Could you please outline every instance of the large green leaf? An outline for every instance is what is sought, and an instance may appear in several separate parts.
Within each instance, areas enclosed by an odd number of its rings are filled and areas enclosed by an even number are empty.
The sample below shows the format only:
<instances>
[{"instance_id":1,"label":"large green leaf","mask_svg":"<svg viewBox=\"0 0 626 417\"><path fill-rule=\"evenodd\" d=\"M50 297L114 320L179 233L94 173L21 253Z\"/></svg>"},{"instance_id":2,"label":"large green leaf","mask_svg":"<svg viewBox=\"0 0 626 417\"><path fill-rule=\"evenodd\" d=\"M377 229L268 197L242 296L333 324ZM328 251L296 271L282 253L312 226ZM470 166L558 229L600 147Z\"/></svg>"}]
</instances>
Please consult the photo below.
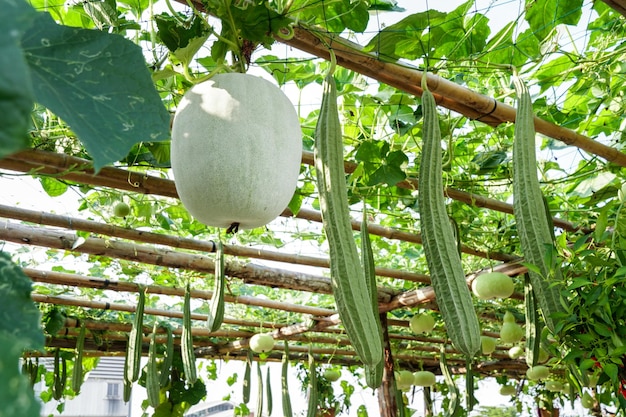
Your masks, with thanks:
<instances>
[{"instance_id":1,"label":"large green leaf","mask_svg":"<svg viewBox=\"0 0 626 417\"><path fill-rule=\"evenodd\" d=\"M482 51L485 46L486 40L490 33L489 21L484 15L477 13L471 13L471 8L474 7L474 0L469 0L461 5L447 15L442 23L436 24L431 23L429 33L429 43L434 46L434 50L428 57L452 59L458 58L463 59Z\"/></svg>"},{"instance_id":2,"label":"large green leaf","mask_svg":"<svg viewBox=\"0 0 626 417\"><path fill-rule=\"evenodd\" d=\"M32 287L31 281L16 264L14 264L6 253L0 252L0 317L0 368L2 376L0 383L0 417L12 417L16 416L33 417L38 417L40 407L38 402L34 397L33 392L26 377L19 372L19 361L24 349L38 350L44 347L44 337L40 322L40 313L30 296Z\"/></svg>"},{"instance_id":3,"label":"large green leaf","mask_svg":"<svg viewBox=\"0 0 626 417\"><path fill-rule=\"evenodd\" d=\"M16 345L13 338L0 332L0 368L2 371L2 378L0 378L0 417L40 417L40 407L39 403L35 398L33 391L26 376L21 374L19 370L19 361L22 354L21 346Z\"/></svg>"},{"instance_id":4,"label":"large green leaf","mask_svg":"<svg viewBox=\"0 0 626 417\"><path fill-rule=\"evenodd\" d=\"M355 159L363 165L363 174L366 185L386 184L392 186L406 178L406 175L402 167L408 163L408 158L402 151L398 150L390 151L389 143L385 141L378 141L368 140L361 143L355 155Z\"/></svg>"},{"instance_id":5,"label":"large green leaf","mask_svg":"<svg viewBox=\"0 0 626 417\"><path fill-rule=\"evenodd\" d=\"M382 58L401 59L413 59L424 57L435 59L444 57L448 59L463 58L482 51L490 32L488 20L484 15L475 13L468 13L475 1L469 0L458 7L450 13L444 13L433 9L408 16L397 23L389 26L381 31L368 44L365 48L368 51L376 51Z\"/></svg>"},{"instance_id":6,"label":"large green leaf","mask_svg":"<svg viewBox=\"0 0 626 417\"><path fill-rule=\"evenodd\" d=\"M13 339L13 344L17 344L23 349L43 349L44 340L41 324L40 313L30 297L32 287L31 281L18 266L14 264L6 253L0 251L0 306L0 335Z\"/></svg>"},{"instance_id":7,"label":"large green leaf","mask_svg":"<svg viewBox=\"0 0 626 417\"><path fill-rule=\"evenodd\" d=\"M36 15L36 11L23 0L9 0L3 4L3 17L0 24L0 112L3 120L0 132L0 158L17 151L28 146L28 138L27 134L30 114L33 104L33 94L27 65L19 43L23 32L27 30Z\"/></svg>"},{"instance_id":8,"label":"large green leaf","mask_svg":"<svg viewBox=\"0 0 626 417\"><path fill-rule=\"evenodd\" d=\"M539 40L544 40L558 24L563 24L574 25L578 23L582 15L582 8L583 0L553 1L555 0L526 0L526 19L529 24L532 31Z\"/></svg>"},{"instance_id":9,"label":"large green leaf","mask_svg":"<svg viewBox=\"0 0 626 417\"><path fill-rule=\"evenodd\" d=\"M294 0L291 4L289 11L289 17L300 21L304 21L311 24L315 24L326 28L329 32L340 33L347 29L360 33L365 31L369 20L369 12L370 2L363 0L341 1L324 2L316 0ZM393 2L377 2L380 4ZM391 3L388 7L394 7Z\"/></svg>"},{"instance_id":10,"label":"large green leaf","mask_svg":"<svg viewBox=\"0 0 626 417\"><path fill-rule=\"evenodd\" d=\"M434 25L443 23L447 14L434 10L430 10L427 12L417 13L409 16L394 24L387 27L381 31L365 46L365 50L375 52L382 58L397 59L401 58L408 59L415 59L429 54L435 45L429 45L428 39L424 34L429 25Z\"/></svg>"},{"instance_id":11,"label":"large green leaf","mask_svg":"<svg viewBox=\"0 0 626 417\"><path fill-rule=\"evenodd\" d=\"M36 20L32 30L23 37L22 43L32 75L32 82L36 100L47 107L70 125L93 159L96 170L125 156L134 143L143 141L152 142L168 139L170 117L154 87L140 47L118 35L57 25L48 14L42 14Z\"/></svg>"},{"instance_id":12,"label":"large green leaf","mask_svg":"<svg viewBox=\"0 0 626 417\"><path fill-rule=\"evenodd\" d=\"M195 17L190 25L185 25L179 21L176 17L163 14L155 17L159 37L171 52L186 65L188 65L211 33L201 18Z\"/></svg>"}]
</instances>

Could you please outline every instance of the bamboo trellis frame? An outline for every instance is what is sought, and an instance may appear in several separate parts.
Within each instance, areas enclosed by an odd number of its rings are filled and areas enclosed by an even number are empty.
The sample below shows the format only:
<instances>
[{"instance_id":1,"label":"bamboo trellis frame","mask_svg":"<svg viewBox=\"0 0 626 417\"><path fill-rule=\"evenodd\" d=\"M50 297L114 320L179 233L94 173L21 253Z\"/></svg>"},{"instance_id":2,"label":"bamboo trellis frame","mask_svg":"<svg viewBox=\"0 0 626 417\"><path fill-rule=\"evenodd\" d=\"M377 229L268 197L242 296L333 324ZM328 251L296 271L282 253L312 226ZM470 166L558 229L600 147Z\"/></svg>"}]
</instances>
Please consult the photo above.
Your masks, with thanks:
<instances>
[{"instance_id":1,"label":"bamboo trellis frame","mask_svg":"<svg viewBox=\"0 0 626 417\"><path fill-rule=\"evenodd\" d=\"M212 252L216 249L213 243L136 231L90 221L0 206L0 216L73 230L79 230L121 239L129 239L142 244L91 237L80 243L75 234L45 227L26 226L11 222L0 223L0 239L19 243L107 256L174 268L187 268L203 273L212 273L214 268L212 260L203 255L145 246L146 243L193 251ZM0 168L51 176L80 183L172 198L178 198L173 181L119 168L106 167L96 174L89 162L72 156L36 151L26 151L0 161ZM295 36L289 40L277 38L282 42L322 58L328 58L328 44L336 52L338 64L414 95L421 95L420 83L424 73L405 64L383 62L371 54L363 52L360 46L339 37L301 27L295 27ZM231 326L273 329L274 338L349 347L346 337L310 336L313 332L339 333L337 315L333 310L248 297L226 296L228 302L286 311L312 316L312 324L304 322L291 325L251 322L227 318L225 324ZM437 96L439 105L494 126L515 120L515 111L512 107L432 75L427 74L429 87ZM326 277L230 262L226 275L240 278L248 284L272 286L286 289L330 294L330 283ZM197 353L209 357L245 357L244 350L251 335L251 331L227 330L210 333L206 329L194 328L193 332L198 341ZM536 131L626 167L626 155L572 131L536 118ZM379 305L381 313L416 306L436 308L432 287L422 286L412 291L395 292L379 287ZM226 245L225 252L230 255L328 268L328 259L318 257L287 255L275 252ZM110 284L96 278L26 269L27 274L37 281L58 285L72 285L99 288ZM449 198L474 206L512 214L512 205L459 190L448 188L444 191ZM33 297L37 302L134 312L134 306L73 299L34 293ZM526 370L525 362L511 360L503 353L495 353L492 360L479 363L475 369L485 373L505 370L518 376ZM467 254L504 262L496 268L514 276L525 271L517 256L499 253L488 253L464 246L462 250ZM312 353L321 359L331 355L331 361L345 365L358 364L351 349L316 347ZM386 238L421 244L420 235L371 224L370 233ZM437 358L401 352L393 356L408 368L438 367ZM428 275L377 267L377 275L425 284L429 282ZM52 337L48 346L74 347L77 322L67 319L64 337ZM447 341L390 333L390 339L442 343ZM322 221L319 212L303 209L294 217L315 222ZM113 355L120 354L126 346L122 337L116 336L111 338L115 349L103 353ZM182 313L148 308L146 315L180 318ZM130 331L130 324L124 323L102 325L91 323L92 328L105 327L124 333ZM150 286L147 291L181 297L183 291L179 288L166 289ZM309 348L296 345L291 348L293 360L303 359ZM579 230L575 224L554 217L555 226L571 231ZM396 186L417 191L418 185L416 178L408 178ZM117 290L137 292L137 286L127 283L115 283ZM219 346L212 342L203 345L203 336L227 340ZM192 295L197 298L210 299L211 291L196 291ZM302 163L312 164L312 153L303 152ZM437 347L423 346L417 351L424 353L438 351ZM389 320L389 326L407 326L406 321ZM461 360L451 358L456 370L462 372ZM346 173L352 172L357 165L345 162ZM267 360L280 360L280 356L273 352ZM195 313L194 320L205 320L206 316ZM353 230L359 230L359 222L353 221ZM292 213L287 210L281 215L292 218ZM401 349L408 344L399 343L394 348ZM99 349L92 343L92 355ZM475 275L469 274L468 285ZM498 351L506 350L500 345Z\"/></svg>"},{"instance_id":2,"label":"bamboo trellis frame","mask_svg":"<svg viewBox=\"0 0 626 417\"><path fill-rule=\"evenodd\" d=\"M6 221L0 228L0 238L13 242L108 256L172 267L186 267L200 272L209 273L213 272L213 261L206 256L188 252L172 251L144 245L145 241L162 246L206 252L214 250L212 242L203 242L135 231L91 221L9 207L0 206L0 216L47 225L44 227L35 227ZM338 339L302 336L314 332L337 332L338 317L332 310L264 301L252 297L244 298L232 297L228 301L312 315L314 325L304 322L289 326L270 324L248 323L241 321L227 320L227 324L265 328L274 328L276 339L329 341ZM435 309L433 288L426 286L408 292L393 294L381 288L380 305L381 313L417 305ZM106 286L110 288L113 284L105 280L69 274L40 271L27 268L26 273L35 279L44 282L54 282L58 285L83 285L91 287ZM330 293L328 278L318 276L298 274L291 277L302 286L294 285L292 281L283 288L326 293ZM230 263L226 274L233 276L244 275L250 283L276 286L276 281L255 281L254 274L276 276L277 270L258 269L254 266ZM227 354L231 357L246 346L250 334L235 331L221 336L235 335L240 338L225 346L204 351L217 357ZM36 301L94 308L104 308L113 309L111 304L89 302L45 295L34 294ZM117 169L108 169L96 175L82 174L100 178L101 183L121 188L119 178L130 178L134 175L142 175ZM105 238L93 237L80 241L75 233L54 229L47 226L53 226L71 230L81 230L107 237ZM230 253L237 256L258 256L260 252L229 246ZM147 291L178 296L182 295L182 289L158 289L149 287ZM498 266L512 274L523 272L523 267L508 263ZM399 358L408 366L418 366L410 360L417 357L422 363L424 357L400 354ZM418 279L412 279L411 274L400 273L394 276L412 281L429 282L426 275ZM147 309L146 314L163 315L180 319L180 313L175 314ZM119 283L119 291L136 291L138 286L128 283ZM194 291L194 296L204 299L211 298L211 291ZM316 258L310 263L320 267L327 267L327 259ZM396 340L406 338L415 341L420 339L393 333L389 337ZM407 327L407 321L389 320L389 325ZM133 306L114 306L117 311L133 312ZM133 240L133 243L110 239L109 236ZM446 341L425 338L427 343L445 343ZM386 233L393 238L403 238L391 231ZM352 360L344 358L336 362L347 364ZM43 155L47 158L58 159L59 155ZM279 257L271 253L268 258L276 261ZM424 347L423 352L433 352L434 348ZM197 329L195 335L202 338L203 332ZM378 269L380 275L385 276L386 269ZM204 320L204 316L196 314L195 319ZM293 260L283 257L282 262L289 262ZM162 182L170 188L171 182ZM499 358L505 360L505 355L500 354ZM468 276L468 284L473 276ZM345 341L335 343L345 345ZM163 194L153 190L155 194Z\"/></svg>"}]
</instances>

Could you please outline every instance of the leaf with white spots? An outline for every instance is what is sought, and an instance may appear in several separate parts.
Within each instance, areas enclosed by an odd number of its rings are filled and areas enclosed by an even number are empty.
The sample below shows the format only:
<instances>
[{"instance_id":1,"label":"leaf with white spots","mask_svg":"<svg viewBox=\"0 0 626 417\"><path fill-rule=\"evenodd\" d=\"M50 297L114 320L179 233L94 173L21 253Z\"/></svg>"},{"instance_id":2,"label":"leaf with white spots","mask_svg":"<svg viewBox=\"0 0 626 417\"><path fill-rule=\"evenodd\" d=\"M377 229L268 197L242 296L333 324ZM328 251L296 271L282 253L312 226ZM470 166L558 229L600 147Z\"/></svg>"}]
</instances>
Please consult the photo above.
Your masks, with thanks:
<instances>
[{"instance_id":1,"label":"leaf with white spots","mask_svg":"<svg viewBox=\"0 0 626 417\"><path fill-rule=\"evenodd\" d=\"M98 31L69 27L56 24L48 14L42 14L37 18L33 27L22 39L22 47L32 75L32 83L36 101L47 107L70 125L93 159L96 170L109 163L117 161L126 155L136 142L155 142L169 139L169 115L154 87L140 47L121 36Z\"/></svg>"},{"instance_id":2,"label":"leaf with white spots","mask_svg":"<svg viewBox=\"0 0 626 417\"><path fill-rule=\"evenodd\" d=\"M28 141L27 133L33 101L28 68L19 44L22 33L27 30L36 14L35 10L23 0L9 0L3 6L3 16L0 28L0 111L3 121L0 131L0 158L27 147Z\"/></svg>"}]
</instances>

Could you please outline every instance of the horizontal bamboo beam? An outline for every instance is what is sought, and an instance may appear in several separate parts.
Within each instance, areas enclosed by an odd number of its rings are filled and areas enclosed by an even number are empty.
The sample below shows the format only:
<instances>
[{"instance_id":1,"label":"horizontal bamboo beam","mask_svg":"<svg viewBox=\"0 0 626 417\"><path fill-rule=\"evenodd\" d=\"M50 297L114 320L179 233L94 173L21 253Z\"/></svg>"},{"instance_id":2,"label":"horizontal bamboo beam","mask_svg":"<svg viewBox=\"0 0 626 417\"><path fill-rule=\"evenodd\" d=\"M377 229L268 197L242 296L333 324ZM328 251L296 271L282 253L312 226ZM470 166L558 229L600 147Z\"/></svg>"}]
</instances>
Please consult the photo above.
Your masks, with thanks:
<instances>
[{"instance_id":1,"label":"horizontal bamboo beam","mask_svg":"<svg viewBox=\"0 0 626 417\"><path fill-rule=\"evenodd\" d=\"M38 303L80 307L85 308L133 313L137 310L135 305L93 300L88 300L74 297L33 293L31 295L32 300ZM229 338L242 337L242 333L238 331L228 330L219 330L215 332L211 332L206 328L198 328L193 329L193 335L200 337L222 337ZM225 316L223 323L243 327L257 328L261 327L269 329L278 328L286 324L274 323L262 323L231 319ZM183 316L182 311L158 309L152 308L144 308L144 315L153 316L164 317L182 320ZM207 314L191 313L191 320L197 321L206 322L208 318ZM146 327L143 332L150 332L150 329Z\"/></svg>"},{"instance_id":2,"label":"horizontal bamboo beam","mask_svg":"<svg viewBox=\"0 0 626 417\"><path fill-rule=\"evenodd\" d=\"M437 309L431 304L436 303L435 291L431 286L425 286L397 294L387 303L380 304L379 308L381 312L386 312L398 309L404 307L413 307L420 306L431 309ZM470 289L474 280L481 272L501 272L510 276L517 276L527 272L527 267L518 262L511 262L502 264L484 271L479 271L471 273L466 276L466 283ZM520 293L515 293L509 298L520 300L524 300L524 295Z\"/></svg>"},{"instance_id":3,"label":"horizontal bamboo beam","mask_svg":"<svg viewBox=\"0 0 626 417\"><path fill-rule=\"evenodd\" d=\"M60 227L72 230L77 230L146 243L205 252L215 252L216 244L212 241L193 239L144 231L72 217L4 205L0 205L0 217L8 218L43 225ZM245 257L299 265L329 268L329 259L327 258L299 255L232 245L223 245L225 254L241 257ZM376 274L380 276L422 283L430 283L430 277L424 274L414 273L387 268L377 267Z\"/></svg>"},{"instance_id":4,"label":"horizontal bamboo beam","mask_svg":"<svg viewBox=\"0 0 626 417\"><path fill-rule=\"evenodd\" d=\"M169 180L148 175L144 173L112 167L105 167L96 175L90 162L83 159L67 155L37 150L27 150L10 156L0 161L0 168L21 172L37 173L90 185L101 186L139 193L158 195L167 197L178 198L174 182ZM368 226L370 234L392 239L421 244L421 235L402 231L374 224ZM515 256L493 252L487 253L462 245L462 252L483 258L504 261L516 260ZM293 217L314 222L321 223L321 212L305 208L301 208L295 216L288 208L280 215L284 217ZM351 225L353 230L360 231L360 222L351 218ZM487 203L487 199L477 195L475 200ZM404 181L409 188L414 189L414 184Z\"/></svg>"},{"instance_id":5,"label":"horizontal bamboo beam","mask_svg":"<svg viewBox=\"0 0 626 417\"><path fill-rule=\"evenodd\" d=\"M514 214L513 205L491 198L448 187L444 187L444 195L456 201L462 202L468 205L483 208L508 214ZM568 231L576 231L582 228L570 222L556 217L552 217L553 225ZM413 190L418 190L418 179L410 177L396 184L396 187ZM307 151L303 151L303 162L313 165L314 161L313 152ZM345 161L344 168L347 174L354 172L358 166L355 162Z\"/></svg>"},{"instance_id":6,"label":"horizontal bamboo beam","mask_svg":"<svg viewBox=\"0 0 626 417\"><path fill-rule=\"evenodd\" d=\"M142 290L149 294L156 294L183 297L185 292L184 288L170 287L151 285L146 285L123 281L114 281L102 278L54 271L46 271L30 268L23 268L24 273L35 282L57 285L65 285L80 288L91 288L104 289L112 291L137 293ZM270 300L263 298L248 296L235 296L225 293L224 300L229 303L247 305L295 313L317 316L329 316L335 314L335 310ZM191 297L203 300L209 300L214 296L212 291L197 290L191 289Z\"/></svg>"},{"instance_id":7,"label":"horizontal bamboo beam","mask_svg":"<svg viewBox=\"0 0 626 417\"><path fill-rule=\"evenodd\" d=\"M20 244L25 244L94 255L103 255L108 257L161 266L213 274L215 266L214 261L208 257L203 255L183 253L175 251L143 245L139 245L116 240L90 237L80 241L76 234L44 227L38 227L23 225L8 221L0 222L0 239ZM251 264L245 264L232 261L226 263L226 276L238 278L248 284L259 285L292 290L328 294L332 293L330 279L322 276ZM379 302L388 302L396 292L386 288L379 287Z\"/></svg>"},{"instance_id":8,"label":"horizontal bamboo beam","mask_svg":"<svg viewBox=\"0 0 626 417\"><path fill-rule=\"evenodd\" d=\"M475 364L475 370L485 376L506 374L514 378L523 378L527 367L526 362L509 360L479 362ZM438 361L428 356L413 355L407 358L403 357L397 361L398 368L416 371L421 369L433 371L436 375L440 373ZM84 357L124 357L126 352L126 343L121 341L115 341L104 350L90 341L86 341L85 346ZM318 354L313 348L313 356L316 363L340 366L362 366L361 362L354 357L348 357ZM46 346L50 348L75 349L75 341L70 339L54 337L47 337ZM253 360L277 363L282 361L282 346L278 345L273 351L261 357L257 354L253 354ZM465 374L464 360L449 358L452 374ZM291 344L290 347L289 362L306 362L308 358L308 346L305 351L291 352ZM46 351L31 351L24 354L24 358L50 358L54 356L53 350ZM224 357L209 353L211 349L197 348L195 357L205 359L224 359ZM229 354L228 359L232 360L247 361L247 351L236 351Z\"/></svg>"}]
</instances>

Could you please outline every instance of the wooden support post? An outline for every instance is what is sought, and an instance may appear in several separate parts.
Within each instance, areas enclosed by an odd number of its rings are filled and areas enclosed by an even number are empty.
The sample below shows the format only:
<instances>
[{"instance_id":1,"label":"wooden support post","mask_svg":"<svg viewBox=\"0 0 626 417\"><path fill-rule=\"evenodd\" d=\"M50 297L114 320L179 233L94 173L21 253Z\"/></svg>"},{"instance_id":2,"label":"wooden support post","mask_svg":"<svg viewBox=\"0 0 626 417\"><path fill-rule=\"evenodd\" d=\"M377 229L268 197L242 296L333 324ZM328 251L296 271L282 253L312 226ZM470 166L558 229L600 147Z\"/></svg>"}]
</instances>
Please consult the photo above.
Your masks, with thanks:
<instances>
[{"instance_id":1,"label":"wooden support post","mask_svg":"<svg viewBox=\"0 0 626 417\"><path fill-rule=\"evenodd\" d=\"M380 417L397 417L398 406L396 402L396 391L394 370L394 366L388 330L387 315L386 313L380 313L380 319L383 331L384 365L384 370L382 384L377 390L378 394Z\"/></svg>"}]
</instances>

